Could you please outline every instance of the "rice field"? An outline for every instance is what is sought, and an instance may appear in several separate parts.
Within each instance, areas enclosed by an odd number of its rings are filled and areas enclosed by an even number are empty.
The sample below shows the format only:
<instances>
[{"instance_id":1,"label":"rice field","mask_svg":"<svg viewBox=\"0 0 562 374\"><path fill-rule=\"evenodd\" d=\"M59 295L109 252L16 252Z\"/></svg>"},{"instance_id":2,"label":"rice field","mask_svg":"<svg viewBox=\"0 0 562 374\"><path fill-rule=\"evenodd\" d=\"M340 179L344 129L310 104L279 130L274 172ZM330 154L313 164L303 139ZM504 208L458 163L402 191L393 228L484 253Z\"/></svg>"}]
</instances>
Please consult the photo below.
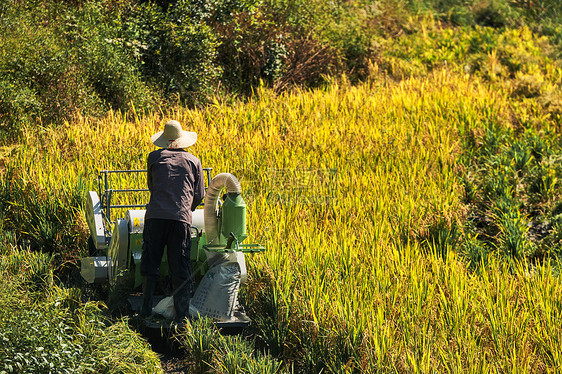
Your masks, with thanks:
<instances>
[{"instance_id":1,"label":"rice field","mask_svg":"<svg viewBox=\"0 0 562 374\"><path fill-rule=\"evenodd\" d=\"M100 120L80 118L56 128L31 126L25 129L22 143L2 148L0 157L3 173L12 172L21 189L43 198L63 201L68 196L96 189L95 177L101 169L144 169L147 154L154 148L149 136L160 130L167 119L175 119L199 136L191 150L213 173L230 172L240 179L248 206L249 242L265 243L267 251L248 260L250 282L242 297L254 321L256 347L283 361L282 370L298 372L436 372L467 373L496 372L560 372L562 365L561 288L555 265L538 263L531 269L523 262L510 264L495 257L471 272L455 247L453 230L461 230L466 216L461 178L465 171L459 161L462 154L462 138L470 134L478 138L487 125L510 126L513 115L525 120L527 126L557 128L551 119L543 117L532 102L515 102L503 89L443 69L424 78L413 78L399 82L380 78L356 87L343 81L323 89L276 94L263 88L247 103L227 104L218 100L204 109L174 109L153 113L139 113L132 119L115 112ZM84 235L81 207L77 207L73 225Z\"/></svg>"}]
</instances>

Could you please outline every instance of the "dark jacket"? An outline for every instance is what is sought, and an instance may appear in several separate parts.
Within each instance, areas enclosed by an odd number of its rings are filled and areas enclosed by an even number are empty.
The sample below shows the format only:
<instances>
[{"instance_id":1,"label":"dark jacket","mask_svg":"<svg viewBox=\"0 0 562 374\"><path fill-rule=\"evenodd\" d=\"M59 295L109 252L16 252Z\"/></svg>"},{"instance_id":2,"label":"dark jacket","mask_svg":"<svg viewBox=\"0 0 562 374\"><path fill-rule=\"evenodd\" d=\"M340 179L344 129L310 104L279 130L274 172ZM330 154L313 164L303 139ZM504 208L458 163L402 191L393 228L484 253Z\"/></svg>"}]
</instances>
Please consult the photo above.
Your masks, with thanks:
<instances>
[{"instance_id":1,"label":"dark jacket","mask_svg":"<svg viewBox=\"0 0 562 374\"><path fill-rule=\"evenodd\" d=\"M170 219L192 224L192 212L201 202L205 193L203 171L201 163L197 157L182 149L159 149L148 154L147 167L147 182L151 194L145 217L145 219L155 218Z\"/></svg>"}]
</instances>

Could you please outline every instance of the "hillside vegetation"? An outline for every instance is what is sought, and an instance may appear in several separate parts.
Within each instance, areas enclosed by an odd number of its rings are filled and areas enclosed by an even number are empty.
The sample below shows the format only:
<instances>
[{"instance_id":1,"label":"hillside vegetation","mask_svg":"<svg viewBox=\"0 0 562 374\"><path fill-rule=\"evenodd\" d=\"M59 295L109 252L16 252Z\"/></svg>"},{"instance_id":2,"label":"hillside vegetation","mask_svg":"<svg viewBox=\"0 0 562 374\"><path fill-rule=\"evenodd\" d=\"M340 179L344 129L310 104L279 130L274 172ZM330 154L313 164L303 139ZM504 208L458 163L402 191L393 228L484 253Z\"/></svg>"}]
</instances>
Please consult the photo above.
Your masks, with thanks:
<instances>
[{"instance_id":1,"label":"hillside vegetation","mask_svg":"<svg viewBox=\"0 0 562 374\"><path fill-rule=\"evenodd\" d=\"M375 64L397 78L424 73L445 63L454 64L465 70L499 78L514 77L528 58L537 58L544 53L559 58L562 39L562 5L556 0L527 1L523 0L450 0L444 1L422 0L357 0L338 2L290 0L166 0L152 1L130 0L34 0L30 1L6 0L0 6L0 123L3 136L16 136L23 122L61 123L77 114L103 116L108 109L138 113L176 104L192 106L207 104L214 95L225 98L248 97L260 83L281 91L294 86L315 87L323 85L329 76L345 74L354 82L369 78ZM528 50L530 33L547 38L538 43L542 46L550 40L550 50Z\"/></svg>"},{"instance_id":2,"label":"hillside vegetation","mask_svg":"<svg viewBox=\"0 0 562 374\"><path fill-rule=\"evenodd\" d=\"M3 25L13 33L1 33L0 81L11 88L1 91L0 114L5 133L0 151L0 264L2 271L0 337L10 344L0 347L0 371L65 372L159 372L159 360L130 328L128 320L113 316L70 281L70 267L86 252L87 232L83 218L84 195L96 188L95 177L103 169L144 168L147 153L154 149L149 137L172 117L200 135L191 151L216 172L232 172L242 183L251 241L265 243L268 251L248 259L249 283L241 297L254 324L244 337L223 337L205 320L176 333L184 362L192 372L253 373L294 372L557 372L562 365L560 314L562 307L559 259L562 252L562 137L562 70L559 59L560 7L557 2L352 2L340 3L307 2L306 13L299 2L218 3L99 1L62 3L53 1L15 2L2 9ZM111 91L115 81L128 89ZM263 57L280 53L276 63ZM27 47L47 54L25 53Z\"/></svg>"}]
</instances>

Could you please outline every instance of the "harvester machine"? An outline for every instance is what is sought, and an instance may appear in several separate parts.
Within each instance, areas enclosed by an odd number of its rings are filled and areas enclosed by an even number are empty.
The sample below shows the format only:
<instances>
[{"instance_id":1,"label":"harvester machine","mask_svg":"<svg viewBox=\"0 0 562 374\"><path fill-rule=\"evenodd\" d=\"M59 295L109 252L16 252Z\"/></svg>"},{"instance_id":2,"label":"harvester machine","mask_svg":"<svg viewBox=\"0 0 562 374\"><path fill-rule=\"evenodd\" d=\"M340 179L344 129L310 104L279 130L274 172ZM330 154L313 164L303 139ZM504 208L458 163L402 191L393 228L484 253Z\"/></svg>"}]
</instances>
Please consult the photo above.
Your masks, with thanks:
<instances>
[{"instance_id":1,"label":"harvester machine","mask_svg":"<svg viewBox=\"0 0 562 374\"><path fill-rule=\"evenodd\" d=\"M232 174L222 173L211 179L211 168L205 168L206 180L206 195L203 203L193 212L191 229L191 265L194 288L189 310L191 318L211 317L219 328L227 327L243 328L251 322L237 302L238 291L247 281L245 254L265 251L264 246L257 244L246 244L246 204L242 198L240 184ZM112 188L116 181L132 176L138 181L143 180L146 170L115 170L99 172L98 189L100 193L89 191L86 203L86 219L91 235L89 242L90 257L83 258L81 262L81 275L89 283L107 283L114 285L126 279L138 290L142 284L140 265L142 251L144 220L148 189L140 188ZM162 279L170 274L165 250L159 270ZM143 296L136 296L130 296L128 300L133 311L139 311ZM118 199L118 195L136 196L136 200L132 198ZM155 297L155 303L162 300L163 295ZM114 218L121 211L124 216ZM221 196L223 190L227 191Z\"/></svg>"}]
</instances>

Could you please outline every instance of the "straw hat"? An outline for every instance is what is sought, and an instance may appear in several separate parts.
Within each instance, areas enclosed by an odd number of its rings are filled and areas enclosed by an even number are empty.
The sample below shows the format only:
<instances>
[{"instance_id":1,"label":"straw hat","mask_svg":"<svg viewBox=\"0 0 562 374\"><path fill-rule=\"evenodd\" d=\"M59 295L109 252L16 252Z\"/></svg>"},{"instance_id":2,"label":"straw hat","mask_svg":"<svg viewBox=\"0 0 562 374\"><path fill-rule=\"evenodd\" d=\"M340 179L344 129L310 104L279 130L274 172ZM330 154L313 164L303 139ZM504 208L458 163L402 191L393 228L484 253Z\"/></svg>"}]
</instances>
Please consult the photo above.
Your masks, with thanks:
<instances>
[{"instance_id":1,"label":"straw hat","mask_svg":"<svg viewBox=\"0 0 562 374\"><path fill-rule=\"evenodd\" d=\"M157 147L176 149L189 147L196 143L197 139L197 134L194 132L184 131L178 121L172 120L166 123L164 127L164 131L161 131L151 136L151 140Z\"/></svg>"}]
</instances>

